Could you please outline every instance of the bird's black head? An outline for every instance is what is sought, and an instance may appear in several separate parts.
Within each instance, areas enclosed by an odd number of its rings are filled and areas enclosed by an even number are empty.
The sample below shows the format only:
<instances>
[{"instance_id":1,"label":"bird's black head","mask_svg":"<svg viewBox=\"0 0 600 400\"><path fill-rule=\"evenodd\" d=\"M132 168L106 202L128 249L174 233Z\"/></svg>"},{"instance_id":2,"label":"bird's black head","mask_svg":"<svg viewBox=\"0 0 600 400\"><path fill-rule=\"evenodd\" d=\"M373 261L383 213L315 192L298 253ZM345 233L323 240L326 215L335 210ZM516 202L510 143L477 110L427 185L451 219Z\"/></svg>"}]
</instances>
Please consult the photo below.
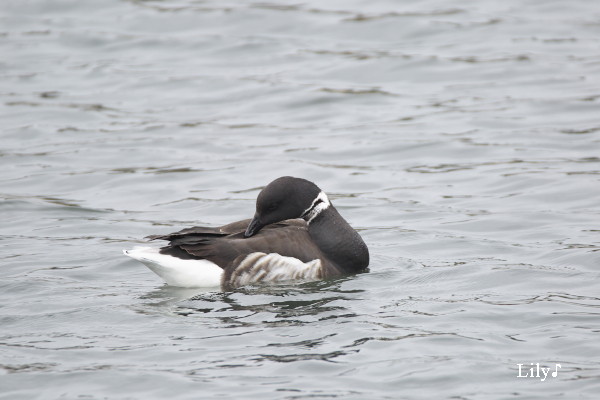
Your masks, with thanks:
<instances>
[{"instance_id":1,"label":"bird's black head","mask_svg":"<svg viewBox=\"0 0 600 400\"><path fill-rule=\"evenodd\" d=\"M322 209L330 205L326 195L313 183L305 179L290 177L279 177L269 184L259 193L256 204L256 212L252 221L245 232L245 237L249 237L257 233L266 225L289 219L304 218L308 220Z\"/></svg>"}]
</instances>

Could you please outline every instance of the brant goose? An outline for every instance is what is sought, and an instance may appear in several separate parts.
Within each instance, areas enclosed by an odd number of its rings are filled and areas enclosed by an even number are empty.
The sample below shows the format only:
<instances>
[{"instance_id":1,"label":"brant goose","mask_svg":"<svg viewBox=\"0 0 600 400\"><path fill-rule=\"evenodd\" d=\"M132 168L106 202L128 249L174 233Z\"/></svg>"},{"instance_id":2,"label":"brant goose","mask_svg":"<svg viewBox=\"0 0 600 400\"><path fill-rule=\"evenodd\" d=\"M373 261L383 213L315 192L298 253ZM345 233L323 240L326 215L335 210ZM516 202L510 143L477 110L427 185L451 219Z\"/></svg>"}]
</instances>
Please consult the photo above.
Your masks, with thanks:
<instances>
[{"instance_id":1,"label":"brant goose","mask_svg":"<svg viewBox=\"0 0 600 400\"><path fill-rule=\"evenodd\" d=\"M290 177L281 177L268 184L257 196L255 218L236 222L220 227L191 227L172 234L147 236L151 240L168 240L169 244L159 249L147 247L124 250L124 254L141 262L165 280L168 285L184 287L207 287L220 286L225 290L262 282L279 282L293 280L308 281L336 277L359 272L367 268L369 261L368 249L359 234L348 224L331 203L326 194L313 183L305 179Z\"/></svg>"}]
</instances>

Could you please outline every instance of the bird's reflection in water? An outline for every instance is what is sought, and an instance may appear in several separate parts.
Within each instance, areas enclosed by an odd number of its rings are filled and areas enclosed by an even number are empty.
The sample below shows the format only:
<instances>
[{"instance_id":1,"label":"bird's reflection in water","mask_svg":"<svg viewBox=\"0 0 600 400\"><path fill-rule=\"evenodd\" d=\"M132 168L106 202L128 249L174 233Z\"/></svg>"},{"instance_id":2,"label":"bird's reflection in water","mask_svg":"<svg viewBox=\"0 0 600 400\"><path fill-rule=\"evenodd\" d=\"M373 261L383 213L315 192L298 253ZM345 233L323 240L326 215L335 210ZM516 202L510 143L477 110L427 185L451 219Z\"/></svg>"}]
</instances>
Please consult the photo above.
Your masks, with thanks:
<instances>
[{"instance_id":1,"label":"bird's reflection in water","mask_svg":"<svg viewBox=\"0 0 600 400\"><path fill-rule=\"evenodd\" d=\"M216 288L204 288L189 289L164 286L145 294L142 299L151 301L145 305L160 309L168 308L174 314L187 317L201 316L217 318L231 326L235 326L258 323L272 325L303 324L315 319L327 319L342 315L349 316L344 301L360 300L363 289L343 289L344 283L353 277L345 277L337 279L312 282L271 285L259 285L240 288L233 291L221 291Z\"/></svg>"}]
</instances>

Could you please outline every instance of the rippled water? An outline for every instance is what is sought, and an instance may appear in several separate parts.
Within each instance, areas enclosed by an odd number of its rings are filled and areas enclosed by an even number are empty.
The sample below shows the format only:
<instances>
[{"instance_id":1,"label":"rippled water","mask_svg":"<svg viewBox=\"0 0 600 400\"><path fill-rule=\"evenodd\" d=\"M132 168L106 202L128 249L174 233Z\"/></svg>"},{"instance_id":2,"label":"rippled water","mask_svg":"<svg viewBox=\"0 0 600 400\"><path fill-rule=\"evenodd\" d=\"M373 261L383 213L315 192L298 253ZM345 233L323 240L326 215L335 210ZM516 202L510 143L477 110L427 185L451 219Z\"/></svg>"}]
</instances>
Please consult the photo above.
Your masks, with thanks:
<instances>
[{"instance_id":1,"label":"rippled water","mask_svg":"<svg viewBox=\"0 0 600 400\"><path fill-rule=\"evenodd\" d=\"M306 2L38 0L1 2L0 11L1 146L0 399L194 399L203 398L320 399L449 398L472 399L545 398L595 398L600 390L599 306L600 224L600 9L594 1L350 1ZM305 177L320 185L369 245L372 255L371 272L338 280L286 286L246 288L224 293L166 287L148 269L120 254L147 235L172 231L193 224L218 224L251 217L259 188L281 174ZM559 372L545 379L524 377L533 363Z\"/></svg>"}]
</instances>

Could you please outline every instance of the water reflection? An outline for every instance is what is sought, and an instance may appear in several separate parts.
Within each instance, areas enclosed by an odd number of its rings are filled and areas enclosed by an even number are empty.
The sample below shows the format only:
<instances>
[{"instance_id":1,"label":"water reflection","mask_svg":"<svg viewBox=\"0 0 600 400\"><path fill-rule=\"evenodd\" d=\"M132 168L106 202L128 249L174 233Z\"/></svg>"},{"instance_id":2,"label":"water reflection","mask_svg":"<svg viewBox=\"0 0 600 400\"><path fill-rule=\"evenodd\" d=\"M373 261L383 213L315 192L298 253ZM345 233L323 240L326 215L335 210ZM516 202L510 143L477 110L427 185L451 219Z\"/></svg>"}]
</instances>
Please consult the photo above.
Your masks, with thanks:
<instances>
[{"instance_id":1,"label":"water reflection","mask_svg":"<svg viewBox=\"0 0 600 400\"><path fill-rule=\"evenodd\" d=\"M240 288L233 291L222 292L216 288L201 288L189 289L164 286L147 293L139 298L145 300L145 306L159 310L168 310L177 315L189 317L200 315L217 318L231 326L254 324L266 324L271 326L284 323L291 324L302 324L335 317L332 313L348 317L357 315L351 312L344 313L347 309L344 302L359 300L362 289L343 289L343 283L353 277L344 277L339 279L309 282L301 284L259 285ZM262 315L262 321L249 323L241 319L246 319L251 315ZM318 318L307 321L298 318L313 316Z\"/></svg>"}]
</instances>

